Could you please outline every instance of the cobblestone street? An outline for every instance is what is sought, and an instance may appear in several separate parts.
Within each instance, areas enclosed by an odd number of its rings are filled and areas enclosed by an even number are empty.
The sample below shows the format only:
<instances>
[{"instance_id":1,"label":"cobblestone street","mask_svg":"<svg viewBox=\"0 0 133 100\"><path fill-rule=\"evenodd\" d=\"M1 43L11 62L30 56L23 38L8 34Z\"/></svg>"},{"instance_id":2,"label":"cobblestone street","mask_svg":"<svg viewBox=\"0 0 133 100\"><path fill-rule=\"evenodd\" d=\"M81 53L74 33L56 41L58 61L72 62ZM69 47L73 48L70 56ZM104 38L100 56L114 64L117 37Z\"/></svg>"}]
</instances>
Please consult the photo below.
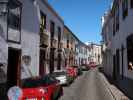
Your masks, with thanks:
<instances>
[{"instance_id":1,"label":"cobblestone street","mask_svg":"<svg viewBox=\"0 0 133 100\"><path fill-rule=\"evenodd\" d=\"M73 84L70 84L72 85L68 87L64 87L64 96L61 97L60 100L114 100L113 96L112 96L107 87L105 83L104 82L103 78L101 77L100 72L99 73L96 69L92 69L94 70L91 70L87 72L86 72L81 76L77 78Z\"/></svg>"}]
</instances>

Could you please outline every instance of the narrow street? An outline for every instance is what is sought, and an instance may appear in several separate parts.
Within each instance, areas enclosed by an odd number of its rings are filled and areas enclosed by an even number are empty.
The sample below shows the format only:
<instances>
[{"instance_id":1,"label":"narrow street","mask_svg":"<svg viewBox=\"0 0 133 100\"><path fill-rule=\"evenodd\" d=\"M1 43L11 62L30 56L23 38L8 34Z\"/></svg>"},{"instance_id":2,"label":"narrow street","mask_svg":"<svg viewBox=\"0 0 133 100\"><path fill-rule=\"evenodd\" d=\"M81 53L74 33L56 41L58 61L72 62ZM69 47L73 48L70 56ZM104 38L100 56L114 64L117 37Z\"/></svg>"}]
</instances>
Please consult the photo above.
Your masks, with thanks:
<instances>
[{"instance_id":1,"label":"narrow street","mask_svg":"<svg viewBox=\"0 0 133 100\"><path fill-rule=\"evenodd\" d=\"M55 99L62 100L133 100L133 27L133 0L64 0L0 0L0 100L57 100ZM72 84L68 86L61 86L70 83ZM82 71L84 73L81 75Z\"/></svg>"},{"instance_id":2,"label":"narrow street","mask_svg":"<svg viewBox=\"0 0 133 100\"><path fill-rule=\"evenodd\" d=\"M84 74L76 79L75 82L68 87L64 87L64 95L59 99L62 100L114 100L113 97L104 83L104 82L101 77L100 74L101 73L96 70L98 69L94 69L92 70L87 71L89 72L84 72Z\"/></svg>"}]
</instances>

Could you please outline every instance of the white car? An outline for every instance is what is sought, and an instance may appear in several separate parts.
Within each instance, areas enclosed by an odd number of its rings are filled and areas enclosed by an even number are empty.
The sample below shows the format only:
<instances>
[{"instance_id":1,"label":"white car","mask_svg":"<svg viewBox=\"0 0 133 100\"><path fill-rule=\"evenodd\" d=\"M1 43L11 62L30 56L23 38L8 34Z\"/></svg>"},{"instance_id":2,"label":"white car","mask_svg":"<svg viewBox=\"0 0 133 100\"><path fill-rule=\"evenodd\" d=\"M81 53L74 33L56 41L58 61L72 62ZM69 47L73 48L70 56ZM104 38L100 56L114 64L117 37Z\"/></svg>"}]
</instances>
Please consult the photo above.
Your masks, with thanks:
<instances>
[{"instance_id":1,"label":"white car","mask_svg":"<svg viewBox=\"0 0 133 100\"><path fill-rule=\"evenodd\" d=\"M58 80L60 81L59 84L62 85L66 85L67 83L67 75L65 71L55 71L57 72L53 72L53 76Z\"/></svg>"}]
</instances>

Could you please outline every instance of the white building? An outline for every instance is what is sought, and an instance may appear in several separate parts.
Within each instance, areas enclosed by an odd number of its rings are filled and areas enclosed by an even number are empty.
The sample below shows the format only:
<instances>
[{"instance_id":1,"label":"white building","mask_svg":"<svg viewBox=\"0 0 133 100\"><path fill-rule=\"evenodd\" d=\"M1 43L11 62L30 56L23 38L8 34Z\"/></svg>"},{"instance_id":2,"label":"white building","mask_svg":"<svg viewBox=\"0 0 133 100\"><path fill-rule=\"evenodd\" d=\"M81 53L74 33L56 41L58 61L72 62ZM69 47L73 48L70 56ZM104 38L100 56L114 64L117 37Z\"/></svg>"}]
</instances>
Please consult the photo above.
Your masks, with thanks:
<instances>
[{"instance_id":1,"label":"white building","mask_svg":"<svg viewBox=\"0 0 133 100\"><path fill-rule=\"evenodd\" d=\"M77 56L76 57L77 61L76 59L78 65L80 66L89 64L90 51L87 45L79 40L78 39L78 43L76 47Z\"/></svg>"},{"instance_id":2,"label":"white building","mask_svg":"<svg viewBox=\"0 0 133 100\"><path fill-rule=\"evenodd\" d=\"M48 3L47 1L43 0L37 0L39 1L31 0L9 0L8 5L5 4L7 4L6 0L2 0L4 1L0 1L0 54L0 83L10 83L8 87L20 84L20 80L23 79L31 77L42 76L47 73L51 72L58 69L60 70L62 68L63 62L61 62L62 53L60 49L61 49L62 36L64 27L64 23L63 21ZM4 7L8 7L8 12Z\"/></svg>"},{"instance_id":3,"label":"white building","mask_svg":"<svg viewBox=\"0 0 133 100\"><path fill-rule=\"evenodd\" d=\"M63 58L63 53L61 49L62 49L61 45L63 42L63 36L64 26L64 22L61 18L55 11L48 3L47 0L38 0L37 3L39 9L38 13L42 13L40 15L40 20L42 24L40 25L44 26L41 28L44 29L42 33L41 31L42 36L41 41L42 39L40 46L40 56L41 54L40 59L40 75L43 75L50 72L54 72L53 71L62 69L64 66L64 62L62 56Z\"/></svg>"},{"instance_id":4,"label":"white building","mask_svg":"<svg viewBox=\"0 0 133 100\"><path fill-rule=\"evenodd\" d=\"M104 23L102 31L104 45L105 49L106 57L103 62L106 63L106 66L104 66L106 70L106 73L112 76L116 79L121 76L123 77L123 76L128 78L133 79L133 70L131 66L128 64L133 62L133 57L132 53L133 49L132 42L133 37L132 32L133 34L133 27L132 29L133 23L133 4L132 0L114 0L113 5L106 19L107 19ZM112 60L109 60L110 59Z\"/></svg>"},{"instance_id":5,"label":"white building","mask_svg":"<svg viewBox=\"0 0 133 100\"><path fill-rule=\"evenodd\" d=\"M37 76L39 75L39 45L40 41L39 28L39 19L37 11L38 9L37 5L33 2L29 0L20 0L22 1L14 0L10 0L8 3L8 14L7 11L3 8L4 9L0 9L0 42L0 63L1 65L0 70L3 70L4 74L0 76L0 83L7 83L8 87L9 87L20 84L20 80L25 78ZM2 4L4 8L4 3L0 2L0 6L2 6ZM1 78L1 76L3 77L5 78ZM3 2L7 3L4 1L3 1Z\"/></svg>"},{"instance_id":6,"label":"white building","mask_svg":"<svg viewBox=\"0 0 133 100\"><path fill-rule=\"evenodd\" d=\"M86 43L88 47L89 53L89 59L88 57L89 62L94 62L98 65L100 65L102 62L101 47L101 45L93 43L88 43L90 42Z\"/></svg>"}]
</instances>

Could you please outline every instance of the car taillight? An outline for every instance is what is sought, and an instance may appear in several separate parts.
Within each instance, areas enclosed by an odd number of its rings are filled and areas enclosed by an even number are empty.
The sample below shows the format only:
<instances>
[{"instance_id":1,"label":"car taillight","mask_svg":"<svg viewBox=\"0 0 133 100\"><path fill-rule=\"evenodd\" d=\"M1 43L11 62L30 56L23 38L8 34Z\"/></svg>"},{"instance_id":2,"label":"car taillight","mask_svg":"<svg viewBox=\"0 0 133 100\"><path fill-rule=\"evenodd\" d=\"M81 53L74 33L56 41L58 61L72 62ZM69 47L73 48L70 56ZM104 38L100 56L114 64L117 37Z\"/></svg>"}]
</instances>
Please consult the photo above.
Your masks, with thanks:
<instances>
[{"instance_id":1,"label":"car taillight","mask_svg":"<svg viewBox=\"0 0 133 100\"><path fill-rule=\"evenodd\" d=\"M48 89L46 88L40 88L39 91L44 94L48 92ZM43 100L43 99L42 98L42 100ZM44 98L44 100L45 100L45 99Z\"/></svg>"}]
</instances>

